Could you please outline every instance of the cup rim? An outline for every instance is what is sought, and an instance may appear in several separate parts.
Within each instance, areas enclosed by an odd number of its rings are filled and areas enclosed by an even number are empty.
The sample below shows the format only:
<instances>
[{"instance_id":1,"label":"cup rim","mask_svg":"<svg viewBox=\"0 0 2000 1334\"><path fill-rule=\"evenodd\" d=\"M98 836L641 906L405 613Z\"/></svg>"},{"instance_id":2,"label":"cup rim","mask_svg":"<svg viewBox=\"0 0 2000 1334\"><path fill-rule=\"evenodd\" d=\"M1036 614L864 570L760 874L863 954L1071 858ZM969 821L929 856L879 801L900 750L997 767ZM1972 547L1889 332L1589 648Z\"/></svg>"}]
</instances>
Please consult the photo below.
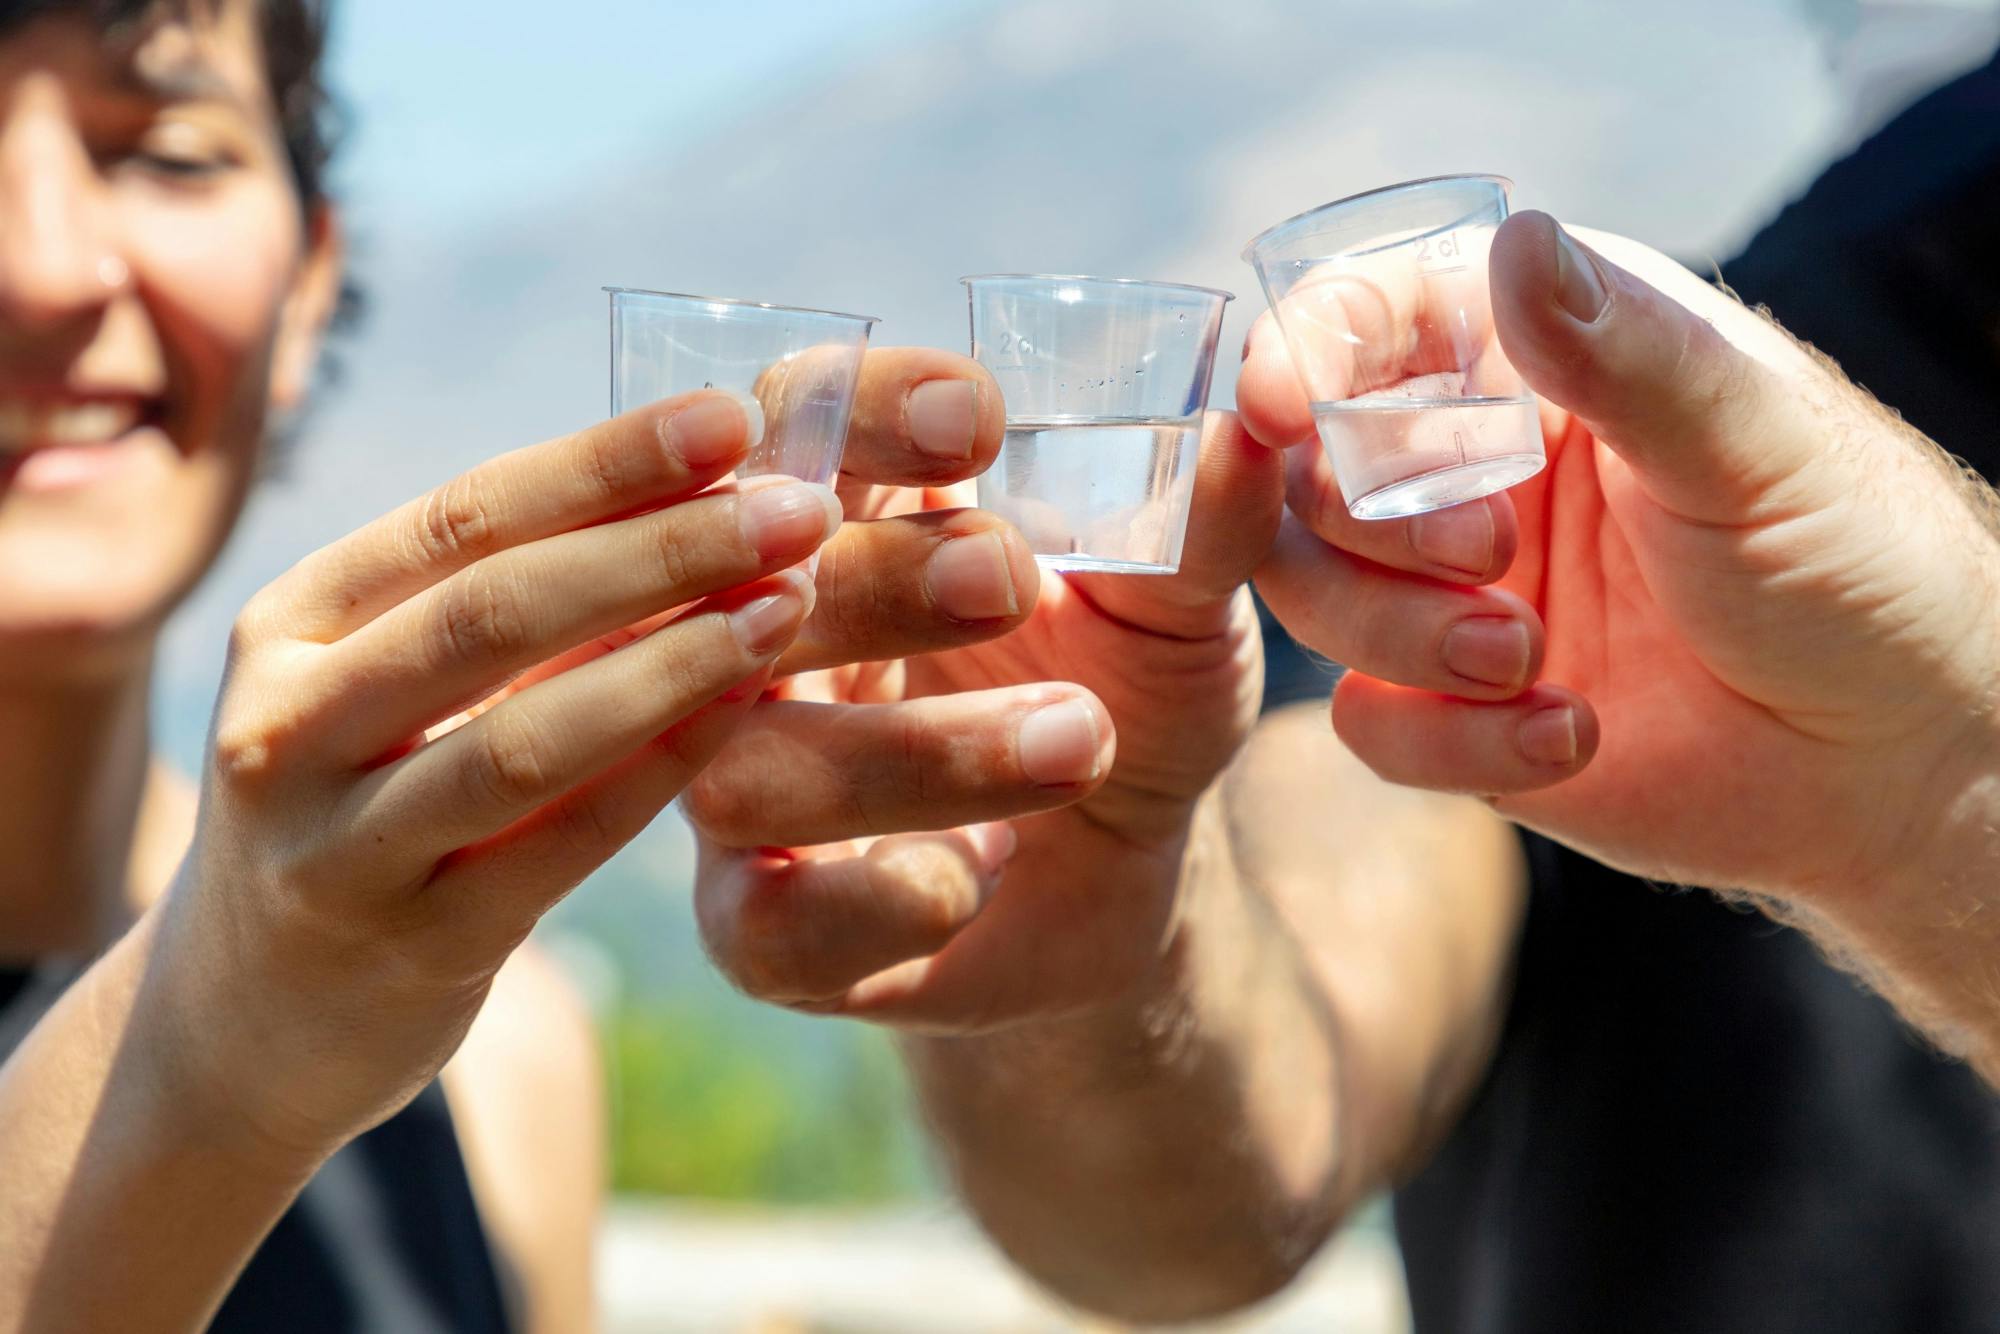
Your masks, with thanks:
<instances>
[{"instance_id":1,"label":"cup rim","mask_svg":"<svg viewBox=\"0 0 2000 1334\"><path fill-rule=\"evenodd\" d=\"M1009 273L983 273L962 276L958 281L969 287L974 283L989 281L1034 280L1105 284L1116 286L1151 288L1193 292L1219 298L1225 303L1235 299L1235 294L1226 290L1193 284L1158 280L1073 274L1013 272Z\"/></svg>"},{"instance_id":2,"label":"cup rim","mask_svg":"<svg viewBox=\"0 0 2000 1334\"><path fill-rule=\"evenodd\" d=\"M1480 181L1496 183L1503 187L1503 193L1511 190L1515 183L1510 177L1495 173L1446 173L1376 187L1341 197L1299 212L1261 231L1246 244L1240 256L1243 262L1255 265L1257 251L1276 235L1309 218L1376 196L1447 183Z\"/></svg>"},{"instance_id":3,"label":"cup rim","mask_svg":"<svg viewBox=\"0 0 2000 1334\"><path fill-rule=\"evenodd\" d=\"M817 308L769 303L740 299L606 284L601 290L613 296L626 295L663 298L694 303L711 304L831 318L872 325L881 322L880 317L869 316Z\"/></svg>"}]
</instances>

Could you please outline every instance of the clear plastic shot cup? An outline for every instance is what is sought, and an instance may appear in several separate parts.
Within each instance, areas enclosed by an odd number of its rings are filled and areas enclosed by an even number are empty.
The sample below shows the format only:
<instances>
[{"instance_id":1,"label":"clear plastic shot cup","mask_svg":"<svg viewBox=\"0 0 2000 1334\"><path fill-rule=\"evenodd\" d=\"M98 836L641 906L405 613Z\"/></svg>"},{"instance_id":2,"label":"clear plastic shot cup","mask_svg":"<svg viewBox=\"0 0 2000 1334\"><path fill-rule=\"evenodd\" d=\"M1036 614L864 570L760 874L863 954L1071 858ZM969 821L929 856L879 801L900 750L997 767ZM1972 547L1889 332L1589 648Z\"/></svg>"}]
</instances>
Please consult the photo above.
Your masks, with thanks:
<instances>
[{"instance_id":1,"label":"clear plastic shot cup","mask_svg":"<svg viewBox=\"0 0 2000 1334\"><path fill-rule=\"evenodd\" d=\"M978 481L979 504L1019 528L1044 567L1063 571L1171 575L1179 566L1220 325L1230 293L1187 285L1079 276L1009 274L968 276L972 355L995 376L1006 404L1006 434L999 458Z\"/></svg>"},{"instance_id":2,"label":"clear plastic shot cup","mask_svg":"<svg viewBox=\"0 0 2000 1334\"><path fill-rule=\"evenodd\" d=\"M1536 403L1495 338L1488 286L1489 251L1495 232L1508 213L1509 180L1493 175L1438 177L1384 187L1319 207L1266 230L1243 253L1259 275L1350 513L1363 520L1406 517L1473 500L1527 480L1546 463Z\"/></svg>"},{"instance_id":3,"label":"clear plastic shot cup","mask_svg":"<svg viewBox=\"0 0 2000 1334\"><path fill-rule=\"evenodd\" d=\"M776 472L831 486L838 473L872 317L716 298L609 287L611 331L611 410L614 415L652 401L705 388L721 388L754 398L763 409L763 438L736 474L744 477Z\"/></svg>"}]
</instances>

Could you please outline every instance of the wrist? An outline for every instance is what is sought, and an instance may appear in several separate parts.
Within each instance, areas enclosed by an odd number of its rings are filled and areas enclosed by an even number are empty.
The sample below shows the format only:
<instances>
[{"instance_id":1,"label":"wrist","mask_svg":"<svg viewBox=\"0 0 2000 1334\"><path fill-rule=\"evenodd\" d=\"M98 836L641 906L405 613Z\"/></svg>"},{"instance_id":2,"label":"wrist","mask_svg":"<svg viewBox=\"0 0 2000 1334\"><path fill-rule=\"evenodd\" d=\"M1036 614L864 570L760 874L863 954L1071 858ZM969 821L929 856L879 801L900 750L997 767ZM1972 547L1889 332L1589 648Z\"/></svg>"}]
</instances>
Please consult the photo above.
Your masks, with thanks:
<instances>
[{"instance_id":1,"label":"wrist","mask_svg":"<svg viewBox=\"0 0 2000 1334\"><path fill-rule=\"evenodd\" d=\"M119 946L136 952L139 973L131 1009L130 1040L142 1060L136 1092L181 1149L228 1162L232 1168L265 1180L304 1183L345 1138L299 1119L258 1112L256 1094L270 1077L270 1071L243 1067L241 1044L227 1040L241 1023L265 1023L270 1010L253 995L248 984L187 947L188 924L174 920L174 893L151 908Z\"/></svg>"},{"instance_id":2,"label":"wrist","mask_svg":"<svg viewBox=\"0 0 2000 1334\"><path fill-rule=\"evenodd\" d=\"M1902 844L1905 853L1845 892L1805 896L1801 925L1947 1052L1970 1060L1991 1080L2000 1079L2000 926L2000 745L1982 746L1962 752L1947 781L1931 784L1920 816L1908 822L1917 833Z\"/></svg>"}]
</instances>

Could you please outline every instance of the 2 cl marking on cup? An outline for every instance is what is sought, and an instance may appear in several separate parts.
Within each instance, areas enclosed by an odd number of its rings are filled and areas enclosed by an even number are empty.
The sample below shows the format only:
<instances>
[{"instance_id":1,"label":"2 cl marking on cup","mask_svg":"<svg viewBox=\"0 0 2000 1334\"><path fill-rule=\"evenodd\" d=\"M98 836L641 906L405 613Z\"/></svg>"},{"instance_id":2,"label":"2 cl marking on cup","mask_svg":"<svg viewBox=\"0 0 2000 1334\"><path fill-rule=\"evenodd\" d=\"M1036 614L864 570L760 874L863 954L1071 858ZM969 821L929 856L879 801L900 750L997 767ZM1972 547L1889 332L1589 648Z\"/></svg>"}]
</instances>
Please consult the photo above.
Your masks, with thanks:
<instances>
[{"instance_id":1,"label":"2 cl marking on cup","mask_svg":"<svg viewBox=\"0 0 2000 1334\"><path fill-rule=\"evenodd\" d=\"M1028 357L1034 354L1035 350L1030 341L1023 336L1010 331L1001 333L997 355L1012 354L1013 360L1007 365L990 367L990 369L1011 371L1026 368Z\"/></svg>"},{"instance_id":2,"label":"2 cl marking on cup","mask_svg":"<svg viewBox=\"0 0 2000 1334\"><path fill-rule=\"evenodd\" d=\"M1467 266L1463 261L1461 243L1455 231L1439 237L1426 237L1417 239L1415 260L1426 274L1439 274L1463 271Z\"/></svg>"}]
</instances>

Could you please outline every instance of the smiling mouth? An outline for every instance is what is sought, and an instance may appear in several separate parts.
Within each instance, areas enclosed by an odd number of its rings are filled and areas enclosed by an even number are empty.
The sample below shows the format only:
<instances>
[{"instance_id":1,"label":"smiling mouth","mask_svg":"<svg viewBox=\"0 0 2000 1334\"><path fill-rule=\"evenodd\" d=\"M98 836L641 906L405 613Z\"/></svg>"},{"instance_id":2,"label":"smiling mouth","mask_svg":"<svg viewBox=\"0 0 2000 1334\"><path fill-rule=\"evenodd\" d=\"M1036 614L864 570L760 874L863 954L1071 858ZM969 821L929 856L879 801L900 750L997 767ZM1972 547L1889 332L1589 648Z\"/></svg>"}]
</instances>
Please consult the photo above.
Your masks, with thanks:
<instances>
[{"instance_id":1,"label":"smiling mouth","mask_svg":"<svg viewBox=\"0 0 2000 1334\"><path fill-rule=\"evenodd\" d=\"M143 401L133 397L59 401L30 401L0 396L0 463L9 462L36 451L55 448L84 448L113 444L147 421L150 415Z\"/></svg>"}]
</instances>

